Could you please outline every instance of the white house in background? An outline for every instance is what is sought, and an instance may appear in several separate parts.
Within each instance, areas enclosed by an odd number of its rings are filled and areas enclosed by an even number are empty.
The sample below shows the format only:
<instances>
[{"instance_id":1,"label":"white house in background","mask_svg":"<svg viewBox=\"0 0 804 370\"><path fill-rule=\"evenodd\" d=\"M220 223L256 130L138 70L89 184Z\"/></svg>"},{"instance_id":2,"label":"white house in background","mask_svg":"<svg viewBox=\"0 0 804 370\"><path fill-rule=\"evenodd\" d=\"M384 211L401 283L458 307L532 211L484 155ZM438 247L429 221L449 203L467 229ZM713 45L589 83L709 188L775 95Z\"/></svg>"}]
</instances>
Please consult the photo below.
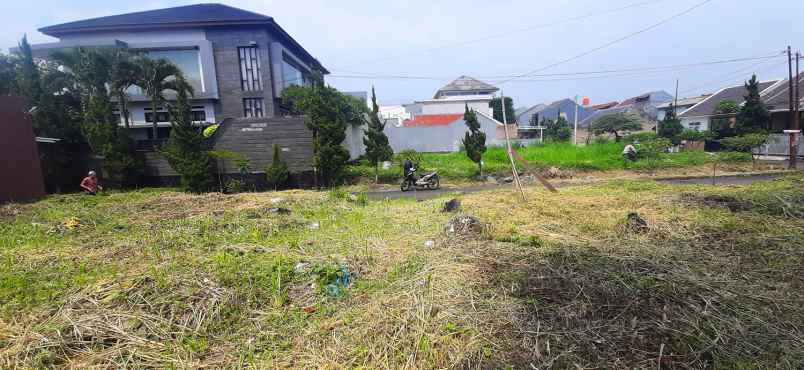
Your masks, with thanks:
<instances>
[{"instance_id":1,"label":"white house in background","mask_svg":"<svg viewBox=\"0 0 804 370\"><path fill-rule=\"evenodd\" d=\"M673 101L670 101L657 105L658 112L657 113L657 121L663 121L667 113L671 109L675 109L676 115L677 115L685 111L700 102L712 95L713 94L704 94L702 95L693 97L679 98L677 102Z\"/></svg>"},{"instance_id":2,"label":"white house in background","mask_svg":"<svg viewBox=\"0 0 804 370\"><path fill-rule=\"evenodd\" d=\"M468 129L463 119L466 107L476 111L481 130L487 135L487 144L492 144L499 135L498 130L503 125L494 119L490 103L499 89L491 85L468 76L462 76L437 91L432 99L424 100L404 105L405 114L397 110L389 119L399 119L397 124L386 125L386 133L395 152L408 149L426 152L449 152L459 150L463 138Z\"/></svg>"},{"instance_id":3,"label":"white house in background","mask_svg":"<svg viewBox=\"0 0 804 370\"><path fill-rule=\"evenodd\" d=\"M379 106L379 114L381 119L391 120L394 119L402 121L412 118L410 113L406 110L405 106L401 105L391 105L387 106Z\"/></svg>"},{"instance_id":4,"label":"white house in background","mask_svg":"<svg viewBox=\"0 0 804 370\"><path fill-rule=\"evenodd\" d=\"M734 101L739 105L744 104L746 91L744 84L724 88L704 99L678 115L682 125L686 129L693 129L701 131L705 131L711 129L711 121L714 117L714 112L720 102L728 100ZM778 80L759 82L759 87L760 95L764 95L782 81Z\"/></svg>"}]
</instances>

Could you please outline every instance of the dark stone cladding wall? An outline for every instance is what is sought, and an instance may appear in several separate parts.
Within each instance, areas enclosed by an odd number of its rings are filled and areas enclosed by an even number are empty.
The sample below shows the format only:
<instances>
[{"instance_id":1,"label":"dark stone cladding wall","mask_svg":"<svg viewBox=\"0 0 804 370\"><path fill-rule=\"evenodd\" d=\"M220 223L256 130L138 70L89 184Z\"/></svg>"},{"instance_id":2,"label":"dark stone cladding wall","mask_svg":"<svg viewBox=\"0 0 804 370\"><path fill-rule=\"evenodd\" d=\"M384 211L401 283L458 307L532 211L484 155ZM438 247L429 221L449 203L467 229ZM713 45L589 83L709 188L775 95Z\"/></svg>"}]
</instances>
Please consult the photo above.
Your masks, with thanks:
<instances>
[{"instance_id":1,"label":"dark stone cladding wall","mask_svg":"<svg viewBox=\"0 0 804 370\"><path fill-rule=\"evenodd\" d=\"M206 37L212 44L217 79L220 98L215 110L221 119L232 118L242 118L244 114L242 99L252 97L262 97L264 101L264 112L266 119L274 116L274 96L271 70L270 45L275 40L265 27L240 26L238 27L218 27L206 29ZM249 46L252 41L256 42L259 52L262 81L262 91L254 91L246 92L242 90L238 50L238 46Z\"/></svg>"},{"instance_id":2,"label":"dark stone cladding wall","mask_svg":"<svg viewBox=\"0 0 804 370\"><path fill-rule=\"evenodd\" d=\"M215 142L213 148L218 151L223 150L242 154L249 158L251 171L256 172L263 171L271 162L273 154L273 145L277 144L286 151L281 151L280 157L288 166L292 173L304 173L312 170L313 146L312 134L305 125L302 117L276 117L271 119L259 118L228 120L220 128L221 132L216 133ZM229 163L223 171L230 174L238 171Z\"/></svg>"}]
</instances>

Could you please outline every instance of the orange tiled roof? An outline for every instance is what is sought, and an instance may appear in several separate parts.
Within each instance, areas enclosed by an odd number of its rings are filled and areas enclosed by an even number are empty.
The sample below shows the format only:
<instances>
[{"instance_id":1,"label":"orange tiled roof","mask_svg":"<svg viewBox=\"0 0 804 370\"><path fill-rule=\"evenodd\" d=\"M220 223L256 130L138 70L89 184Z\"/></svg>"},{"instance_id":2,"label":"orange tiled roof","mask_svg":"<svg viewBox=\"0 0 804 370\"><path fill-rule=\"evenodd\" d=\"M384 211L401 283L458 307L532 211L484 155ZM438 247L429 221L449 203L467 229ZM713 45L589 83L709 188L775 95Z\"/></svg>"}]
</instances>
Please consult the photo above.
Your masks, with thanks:
<instances>
[{"instance_id":1,"label":"orange tiled roof","mask_svg":"<svg viewBox=\"0 0 804 370\"><path fill-rule=\"evenodd\" d=\"M449 124L463 118L463 114L435 114L431 115L419 115L409 120L403 122L404 127L440 126L447 125Z\"/></svg>"}]
</instances>

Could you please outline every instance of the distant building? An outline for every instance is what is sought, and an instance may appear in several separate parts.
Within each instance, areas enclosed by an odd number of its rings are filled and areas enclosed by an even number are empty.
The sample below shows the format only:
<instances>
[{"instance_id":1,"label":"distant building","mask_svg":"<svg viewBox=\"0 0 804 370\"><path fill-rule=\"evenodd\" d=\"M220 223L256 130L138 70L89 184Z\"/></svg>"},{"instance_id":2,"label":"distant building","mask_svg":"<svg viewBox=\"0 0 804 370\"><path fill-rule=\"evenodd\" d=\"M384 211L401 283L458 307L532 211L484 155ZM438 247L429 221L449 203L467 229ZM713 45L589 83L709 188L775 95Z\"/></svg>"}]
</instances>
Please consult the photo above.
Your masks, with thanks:
<instances>
[{"instance_id":1,"label":"distant building","mask_svg":"<svg viewBox=\"0 0 804 370\"><path fill-rule=\"evenodd\" d=\"M648 131L655 130L658 114L658 106L673 100L673 96L664 91L654 91L627 99L612 107L597 110L581 122L578 126L586 130L602 117L615 113L630 113L639 117L642 122L642 131Z\"/></svg>"},{"instance_id":2,"label":"distant building","mask_svg":"<svg viewBox=\"0 0 804 370\"><path fill-rule=\"evenodd\" d=\"M58 38L58 42L31 46L36 57L48 58L52 52L75 47L104 47L125 49L137 54L171 61L181 70L195 91L191 99L193 120L202 126L221 123L212 140L216 149L225 144L226 149L243 153L251 159L253 168L262 168L270 160L272 144L280 145L290 168L295 173L312 171L312 135L300 119L278 119L291 114L281 99L282 90L292 85L309 85L314 74L327 75L328 71L271 17L219 4L198 4L80 20L41 28L39 32ZM168 106L159 106L154 113L149 98L136 86L129 90L130 136L139 143L138 148L145 152L147 176L154 178L177 177L175 173L153 149L168 139L171 128ZM157 133L151 129L153 117L157 122ZM124 112L116 112L122 125Z\"/></svg>"},{"instance_id":3,"label":"distant building","mask_svg":"<svg viewBox=\"0 0 804 370\"><path fill-rule=\"evenodd\" d=\"M462 76L437 91L433 98L403 105L404 113L397 107L385 109L387 118L396 124L386 125L386 133L395 152L408 149L426 152L449 152L459 150L464 135L468 130L463 119L466 107L475 111L482 130L487 135L487 143L491 144L498 136L498 128L503 127L501 123L495 120L489 104L498 88L468 76Z\"/></svg>"},{"instance_id":4,"label":"distant building","mask_svg":"<svg viewBox=\"0 0 804 370\"><path fill-rule=\"evenodd\" d=\"M670 109L674 109L677 115L686 110L710 96L712 94L703 94L703 95L692 97L681 98L676 102L672 100L658 105L657 120L662 122Z\"/></svg>"}]
</instances>

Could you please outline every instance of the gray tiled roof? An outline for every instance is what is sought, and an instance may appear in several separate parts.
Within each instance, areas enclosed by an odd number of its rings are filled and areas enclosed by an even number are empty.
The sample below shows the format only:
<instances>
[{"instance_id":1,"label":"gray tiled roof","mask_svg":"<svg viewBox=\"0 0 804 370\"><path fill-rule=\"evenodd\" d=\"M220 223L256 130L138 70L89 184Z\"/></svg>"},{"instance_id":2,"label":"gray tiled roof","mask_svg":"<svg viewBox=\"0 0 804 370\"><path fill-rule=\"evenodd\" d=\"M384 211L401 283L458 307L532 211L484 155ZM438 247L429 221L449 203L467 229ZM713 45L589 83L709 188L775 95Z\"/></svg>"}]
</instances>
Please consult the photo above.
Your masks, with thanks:
<instances>
[{"instance_id":1,"label":"gray tiled roof","mask_svg":"<svg viewBox=\"0 0 804 370\"><path fill-rule=\"evenodd\" d=\"M184 23L201 23L205 24L216 23L268 22L273 21L272 17L259 14L220 4L198 4L192 5L107 16L65 23L41 28L39 31L48 35L55 36L66 33L130 26L141 27L145 26L174 25Z\"/></svg>"},{"instance_id":2,"label":"gray tiled roof","mask_svg":"<svg viewBox=\"0 0 804 370\"><path fill-rule=\"evenodd\" d=\"M494 92L499 90L497 87L468 76L460 76L460 77L438 90L435 95L435 99L446 92L459 92L482 91L490 91Z\"/></svg>"},{"instance_id":3,"label":"gray tiled roof","mask_svg":"<svg viewBox=\"0 0 804 370\"><path fill-rule=\"evenodd\" d=\"M678 107L685 107L685 106L689 107L694 105L700 102L710 96L712 94L707 94L699 96L680 98L678 99L677 104ZM660 109L665 109L670 107L671 105L677 103L674 101L667 101L669 102L661 103L656 107Z\"/></svg>"},{"instance_id":4,"label":"gray tiled roof","mask_svg":"<svg viewBox=\"0 0 804 370\"><path fill-rule=\"evenodd\" d=\"M678 115L682 118L687 117L695 117L708 116L714 113L714 111L720 102L726 100L732 100L741 105L745 100L743 96L747 93L744 84L723 89L687 110ZM759 89L761 93L773 85L778 82L778 80L759 82Z\"/></svg>"},{"instance_id":5,"label":"gray tiled roof","mask_svg":"<svg viewBox=\"0 0 804 370\"><path fill-rule=\"evenodd\" d=\"M139 30L147 30L165 28L198 27L228 26L235 25L260 25L268 27L285 45L305 61L326 73L329 73L319 62L274 21L272 17L220 4L198 4L115 15L76 21L39 28L39 31L50 36L59 37L67 34L98 31Z\"/></svg>"},{"instance_id":6,"label":"gray tiled roof","mask_svg":"<svg viewBox=\"0 0 804 370\"><path fill-rule=\"evenodd\" d=\"M777 84L773 89L768 89L768 91L763 92L763 100L768 107L769 110L784 110L789 111L790 100L789 91L789 79L785 79L782 83ZM800 91L804 88L804 73L801 73L796 80ZM799 103L800 107L802 103L800 99Z\"/></svg>"}]
</instances>

